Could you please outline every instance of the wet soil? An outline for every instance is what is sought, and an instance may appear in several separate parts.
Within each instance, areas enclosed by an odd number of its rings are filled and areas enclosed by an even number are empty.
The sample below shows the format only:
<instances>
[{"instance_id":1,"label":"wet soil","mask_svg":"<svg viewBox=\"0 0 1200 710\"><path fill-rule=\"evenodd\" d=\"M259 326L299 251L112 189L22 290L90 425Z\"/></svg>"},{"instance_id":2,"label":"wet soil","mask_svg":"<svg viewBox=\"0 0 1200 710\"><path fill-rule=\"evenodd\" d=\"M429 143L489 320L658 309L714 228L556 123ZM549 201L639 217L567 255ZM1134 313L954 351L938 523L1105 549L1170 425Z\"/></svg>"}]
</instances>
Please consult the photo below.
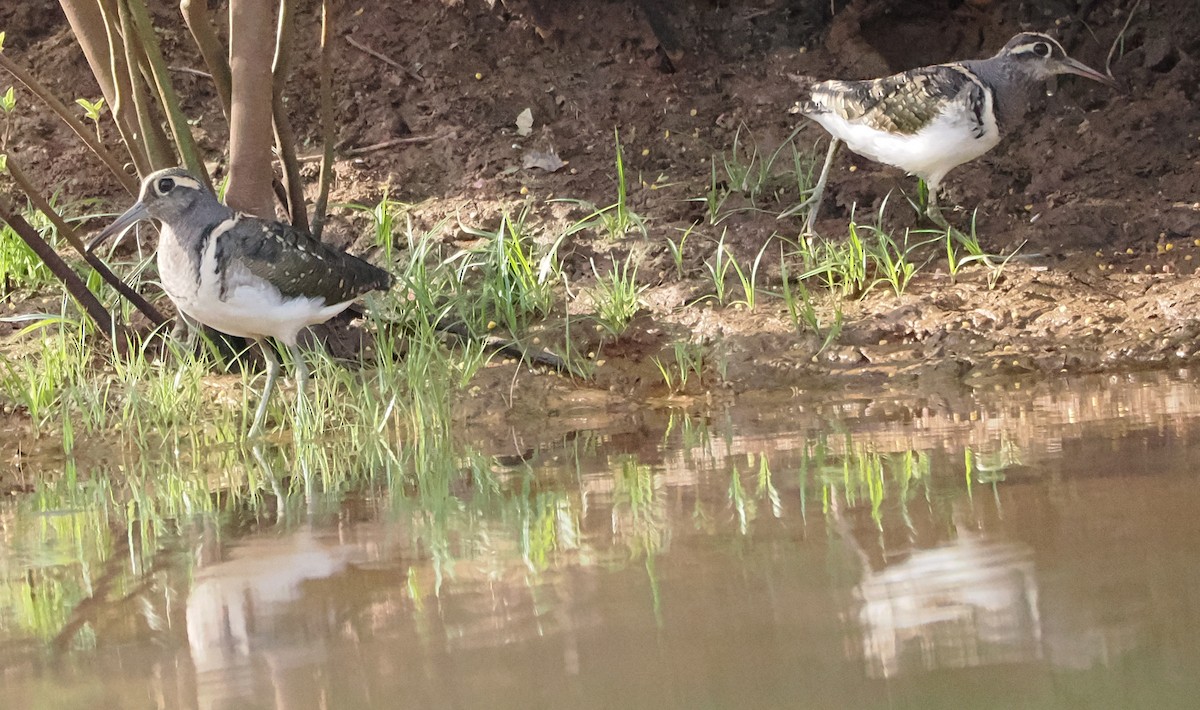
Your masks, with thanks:
<instances>
[{"instance_id":1,"label":"wet soil","mask_svg":"<svg viewBox=\"0 0 1200 710\"><path fill-rule=\"evenodd\" d=\"M948 384L1028 373L1120 371L1181 365L1195 359L1200 291L1193 275L1200 248L1200 10L1193 0L1142 3L1125 29L1132 2L900 2L813 3L796 0L709 1L506 2L406 0L358 5L337 3L338 202L373 202L383 193L414 205L407 211L417 229L439 229L448 245L471 242L458 224L489 224L528 205L538 236L548 242L584 213L550 199L569 198L605 205L616 199L613 130L619 131L630 185L629 206L647 220L648 232L616 240L590 229L569 238L561 252L572 292L586 294L605 265L636 254L645 307L620 337L585 328L572 341L597 364L590 381L528 376L513 382L512 365L498 363L484 374L478 391L503 391L508 410L565 411L679 396L668 391L652 358L671 360L674 342L705 346L705 373L681 392L692 399L766 390L874 387L885 382ZM1059 81L1054 95L1039 97L1029 118L991 153L949 174L942 203L960 207L951 220L964 228L976 210L979 240L990 253L1019 253L995 280L981 267L968 267L953 280L935 251L900 297L883 284L848 299L818 293L817 308L824 324L843 311L844 328L834 343L794 325L779 299L763 295L753 307L717 304L707 265L720 239L747 265L764 249L762 288L779 293L779 250L793 251L802 219L776 217L801 196L786 184L754 202L735 192L719 225L709 225L700 198L709 190L713 157L752 140L762 156L772 153L799 125L786 111L796 98L795 76L862 78L958 58L987 56L1021 29L1055 32L1075 58L1103 70L1112 46L1111 71L1122 87L1118 91L1074 77ZM121 207L128 199L55 118L22 92L11 151L42 184L57 187L69 198L102 197ZM99 94L56 3L9 3L0 13L7 53L67 98ZM920 225L904 197L915 197L916 181L895 170L843 153L834 168L819 230L842 235L852 214L874 214L891 192L885 224L896 231ZM288 102L306 154L318 152L313 58L318 18L309 7L298 19L296 67ZM174 76L213 169L221 170L224 123L207 79L179 70ZM170 6L158 12L167 59L176 68L202 68ZM341 209L333 219L330 240L349 245L365 230L363 219ZM522 166L529 152L555 153L567 164L554 173ZM694 225L687 252L678 270L665 245ZM815 125L800 125L797 146L815 146L825 135ZM495 397L476 397L467 414L496 412ZM528 108L534 121L529 136L517 135L516 117ZM11 311L45 294L9 294ZM315 192L315 162L305 168ZM586 296L570 308L586 314Z\"/></svg>"}]
</instances>

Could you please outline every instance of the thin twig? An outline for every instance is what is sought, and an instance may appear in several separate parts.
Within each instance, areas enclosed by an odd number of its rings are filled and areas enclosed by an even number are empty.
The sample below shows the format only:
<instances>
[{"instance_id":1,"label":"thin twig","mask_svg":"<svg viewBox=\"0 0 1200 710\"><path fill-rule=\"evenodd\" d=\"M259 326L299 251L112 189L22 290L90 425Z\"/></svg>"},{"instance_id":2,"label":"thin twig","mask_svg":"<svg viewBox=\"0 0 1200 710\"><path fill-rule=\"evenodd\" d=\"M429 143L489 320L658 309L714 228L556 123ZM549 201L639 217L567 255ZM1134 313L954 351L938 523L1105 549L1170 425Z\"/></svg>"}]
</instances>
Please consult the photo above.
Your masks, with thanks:
<instances>
[{"instance_id":1,"label":"thin twig","mask_svg":"<svg viewBox=\"0 0 1200 710\"><path fill-rule=\"evenodd\" d=\"M363 44L352 37L347 35L345 39L350 45L371 56L403 72L412 78L423 83L425 79L415 72L409 69L387 56Z\"/></svg>"},{"instance_id":2,"label":"thin twig","mask_svg":"<svg viewBox=\"0 0 1200 710\"><path fill-rule=\"evenodd\" d=\"M1129 11L1128 15L1123 27L1114 40L1107 55L1105 63L1105 73L1111 77L1111 62L1118 45L1122 42L1125 34L1128 29L1135 14L1141 4L1141 0L1137 0Z\"/></svg>"},{"instance_id":3,"label":"thin twig","mask_svg":"<svg viewBox=\"0 0 1200 710\"><path fill-rule=\"evenodd\" d=\"M346 156L355 156L389 148L394 146L432 142L450 137L452 134L448 132L431 135L414 136L392 139L371 145L345 150Z\"/></svg>"},{"instance_id":4,"label":"thin twig","mask_svg":"<svg viewBox=\"0 0 1200 710\"><path fill-rule=\"evenodd\" d=\"M195 70L180 69L177 71L189 71L206 77L213 81L224 114L228 122L231 109L231 71L226 51L215 34L208 11L208 0L180 0L180 11L210 73L206 75Z\"/></svg>"},{"instance_id":5,"label":"thin twig","mask_svg":"<svg viewBox=\"0 0 1200 710\"><path fill-rule=\"evenodd\" d=\"M318 194L313 210L311 224L313 236L320 240L324 225L326 221L328 200L332 180L335 136L334 113L332 94L332 50L331 33L333 21L332 0L322 0L319 81L320 105L320 123L322 138L322 150Z\"/></svg>"},{"instance_id":6,"label":"thin twig","mask_svg":"<svg viewBox=\"0 0 1200 710\"><path fill-rule=\"evenodd\" d=\"M207 72L189 67L177 66L170 66L168 70L178 73L190 74L193 75L211 80L213 79L213 75Z\"/></svg>"},{"instance_id":7,"label":"thin twig","mask_svg":"<svg viewBox=\"0 0 1200 710\"><path fill-rule=\"evenodd\" d=\"M302 231L308 231L308 221L301 178L295 148L295 135L289 120L283 98L283 94L287 79L291 43L293 7L292 0L280 0L275 51L272 69L272 111L276 150L283 167L283 182L287 198L285 205L292 225Z\"/></svg>"},{"instance_id":8,"label":"thin twig","mask_svg":"<svg viewBox=\"0 0 1200 710\"><path fill-rule=\"evenodd\" d=\"M1099 0L1084 0L1062 39L1062 44L1069 50L1074 50L1076 39L1079 33L1082 29L1086 29L1091 35L1095 36L1087 22L1088 18Z\"/></svg>"},{"instance_id":9,"label":"thin twig","mask_svg":"<svg viewBox=\"0 0 1200 710\"><path fill-rule=\"evenodd\" d=\"M433 142L451 137L454 133L449 131L437 134L414 136L392 139L371 145L353 148L342 151L343 156L352 157L382 150L400 145L415 144ZM300 163L308 163L322 160L324 154L310 154L298 157Z\"/></svg>"}]
</instances>

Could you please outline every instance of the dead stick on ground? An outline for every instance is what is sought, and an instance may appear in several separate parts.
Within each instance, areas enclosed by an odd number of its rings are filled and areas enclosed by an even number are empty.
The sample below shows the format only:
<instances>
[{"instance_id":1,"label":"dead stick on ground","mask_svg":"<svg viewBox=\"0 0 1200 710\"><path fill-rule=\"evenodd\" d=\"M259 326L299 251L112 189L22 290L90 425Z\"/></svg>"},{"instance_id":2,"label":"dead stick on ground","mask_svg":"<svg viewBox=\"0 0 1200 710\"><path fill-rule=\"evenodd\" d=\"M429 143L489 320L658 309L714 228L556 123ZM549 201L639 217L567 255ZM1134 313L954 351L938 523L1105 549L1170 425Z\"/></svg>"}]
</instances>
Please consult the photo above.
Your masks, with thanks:
<instances>
[{"instance_id":1,"label":"dead stick on ground","mask_svg":"<svg viewBox=\"0 0 1200 710\"><path fill-rule=\"evenodd\" d=\"M410 70L389 57L359 42L350 36L346 36L346 40L350 45L371 56L403 72L407 75L420 82L424 82L426 80L415 72Z\"/></svg>"},{"instance_id":2,"label":"dead stick on ground","mask_svg":"<svg viewBox=\"0 0 1200 710\"><path fill-rule=\"evenodd\" d=\"M170 66L168 70L175 72L189 74L211 80L213 79L213 75L210 73L205 71L183 66Z\"/></svg>"},{"instance_id":3,"label":"dead stick on ground","mask_svg":"<svg viewBox=\"0 0 1200 710\"><path fill-rule=\"evenodd\" d=\"M414 136L392 139L371 145L345 150L346 156L355 156L389 148L399 145L403 145L432 142L450 137L451 133L447 132L432 135Z\"/></svg>"},{"instance_id":4,"label":"dead stick on ground","mask_svg":"<svg viewBox=\"0 0 1200 710\"><path fill-rule=\"evenodd\" d=\"M451 132L430 135L412 136L401 138L392 139L371 145L353 148L343 151L343 155L349 157L361 155L397 146L432 142L451 137ZM299 157L299 162L308 163L322 160L323 154L312 154Z\"/></svg>"}]
</instances>

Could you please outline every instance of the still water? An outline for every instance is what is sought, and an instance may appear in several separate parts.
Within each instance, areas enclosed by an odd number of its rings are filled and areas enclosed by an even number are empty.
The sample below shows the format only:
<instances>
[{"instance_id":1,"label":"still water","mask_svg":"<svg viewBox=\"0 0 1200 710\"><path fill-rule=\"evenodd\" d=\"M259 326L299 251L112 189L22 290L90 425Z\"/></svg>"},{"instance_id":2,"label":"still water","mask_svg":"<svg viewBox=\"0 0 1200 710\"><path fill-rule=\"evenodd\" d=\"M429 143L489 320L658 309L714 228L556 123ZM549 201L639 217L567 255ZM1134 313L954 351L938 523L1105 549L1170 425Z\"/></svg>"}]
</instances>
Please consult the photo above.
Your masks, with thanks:
<instances>
[{"instance_id":1,"label":"still water","mask_svg":"<svg viewBox=\"0 0 1200 710\"><path fill-rule=\"evenodd\" d=\"M0 506L0 708L273 708L1196 708L1200 701L1200 377L1179 374L1075 379L928 395L892 391L875 397L797 396L750 402L702 415L656 408L608 416L594 429L580 412L578 430L548 441L436 442L394 450L381 443L255 451L192 452L67 466L67 476L28 475Z\"/></svg>"}]
</instances>

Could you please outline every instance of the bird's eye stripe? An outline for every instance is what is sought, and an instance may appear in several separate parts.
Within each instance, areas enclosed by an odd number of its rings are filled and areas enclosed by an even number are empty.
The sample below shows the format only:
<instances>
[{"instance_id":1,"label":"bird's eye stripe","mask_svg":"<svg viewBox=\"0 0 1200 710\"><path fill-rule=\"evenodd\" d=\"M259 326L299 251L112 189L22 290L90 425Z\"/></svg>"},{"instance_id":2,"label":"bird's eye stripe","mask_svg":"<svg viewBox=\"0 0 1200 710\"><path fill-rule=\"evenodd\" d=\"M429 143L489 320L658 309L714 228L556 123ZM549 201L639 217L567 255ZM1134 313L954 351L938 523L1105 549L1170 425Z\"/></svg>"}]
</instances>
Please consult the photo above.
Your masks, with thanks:
<instances>
[{"instance_id":1,"label":"bird's eye stripe","mask_svg":"<svg viewBox=\"0 0 1200 710\"><path fill-rule=\"evenodd\" d=\"M178 186L185 187L196 190L201 190L201 184L197 181L189 177L179 176L173 178Z\"/></svg>"}]
</instances>

